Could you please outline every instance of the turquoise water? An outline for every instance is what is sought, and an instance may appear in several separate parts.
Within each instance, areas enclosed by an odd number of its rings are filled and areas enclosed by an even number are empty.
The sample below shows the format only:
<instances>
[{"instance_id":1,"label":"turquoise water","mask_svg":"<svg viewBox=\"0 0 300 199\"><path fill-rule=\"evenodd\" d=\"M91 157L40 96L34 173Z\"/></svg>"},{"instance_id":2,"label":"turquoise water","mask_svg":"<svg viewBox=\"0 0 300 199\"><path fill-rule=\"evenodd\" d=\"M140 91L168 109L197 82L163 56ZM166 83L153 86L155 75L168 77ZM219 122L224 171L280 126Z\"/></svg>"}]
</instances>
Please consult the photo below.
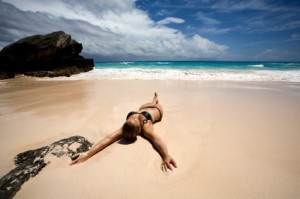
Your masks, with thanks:
<instances>
[{"instance_id":1,"label":"turquoise water","mask_svg":"<svg viewBox=\"0 0 300 199\"><path fill-rule=\"evenodd\" d=\"M139 61L141 62L99 62L95 63L95 69L112 68L130 68L153 69L223 69L244 70L254 69L261 70L300 70L300 62L216 62L182 61L161 61L155 62L153 61L145 62Z\"/></svg>"},{"instance_id":2,"label":"turquoise water","mask_svg":"<svg viewBox=\"0 0 300 199\"><path fill-rule=\"evenodd\" d=\"M145 80L203 80L207 81L211 80L226 81L275 81L296 82L300 82L300 62L212 62L204 61L200 62L192 61L153 61L145 62L139 61L141 62L96 62L93 70L86 73L83 73L66 78L67 80L78 79L114 79Z\"/></svg>"}]
</instances>

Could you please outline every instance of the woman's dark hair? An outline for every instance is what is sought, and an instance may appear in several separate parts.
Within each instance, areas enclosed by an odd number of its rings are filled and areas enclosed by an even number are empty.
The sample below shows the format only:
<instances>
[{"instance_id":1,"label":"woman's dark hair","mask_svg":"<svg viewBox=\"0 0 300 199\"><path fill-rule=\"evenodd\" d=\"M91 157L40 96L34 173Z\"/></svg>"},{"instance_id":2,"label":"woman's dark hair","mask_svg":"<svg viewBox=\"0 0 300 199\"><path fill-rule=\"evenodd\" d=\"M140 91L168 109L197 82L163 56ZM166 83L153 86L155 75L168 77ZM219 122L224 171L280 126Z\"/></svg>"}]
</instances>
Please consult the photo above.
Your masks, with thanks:
<instances>
[{"instance_id":1,"label":"woman's dark hair","mask_svg":"<svg viewBox=\"0 0 300 199\"><path fill-rule=\"evenodd\" d=\"M122 134L124 138L126 138L131 139L136 137L140 131L140 126L128 121L127 121L123 124L122 129Z\"/></svg>"}]
</instances>

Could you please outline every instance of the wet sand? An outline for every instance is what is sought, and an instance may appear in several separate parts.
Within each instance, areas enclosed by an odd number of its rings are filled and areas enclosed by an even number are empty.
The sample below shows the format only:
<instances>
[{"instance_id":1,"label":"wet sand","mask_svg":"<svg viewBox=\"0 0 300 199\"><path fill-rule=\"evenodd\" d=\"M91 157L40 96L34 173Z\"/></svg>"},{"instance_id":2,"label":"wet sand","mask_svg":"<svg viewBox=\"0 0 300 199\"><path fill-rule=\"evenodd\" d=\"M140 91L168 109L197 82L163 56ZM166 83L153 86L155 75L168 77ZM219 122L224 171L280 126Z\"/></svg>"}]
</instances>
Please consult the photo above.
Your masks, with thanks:
<instances>
[{"instance_id":1,"label":"wet sand","mask_svg":"<svg viewBox=\"0 0 300 199\"><path fill-rule=\"evenodd\" d=\"M59 158L52 156L45 157L52 162L36 176L25 183L14 198L30 199L39 198L156 198L252 198L300 198L300 83L229 82L207 81L183 81L167 80L163 81L123 80L56 81L37 81L33 79L19 78L0 82L0 144L1 154L0 175L2 176L14 168L13 159L18 153L48 145L58 140L75 135L83 136L95 143L121 126L128 112L135 110L142 104L152 99L153 93L157 92L165 114L162 122L155 124L155 130L167 144L170 153L177 162L178 168L171 172L164 173L160 170L161 158L148 141L139 136L134 144L114 143L84 163L69 167L70 159L66 155Z\"/></svg>"}]
</instances>

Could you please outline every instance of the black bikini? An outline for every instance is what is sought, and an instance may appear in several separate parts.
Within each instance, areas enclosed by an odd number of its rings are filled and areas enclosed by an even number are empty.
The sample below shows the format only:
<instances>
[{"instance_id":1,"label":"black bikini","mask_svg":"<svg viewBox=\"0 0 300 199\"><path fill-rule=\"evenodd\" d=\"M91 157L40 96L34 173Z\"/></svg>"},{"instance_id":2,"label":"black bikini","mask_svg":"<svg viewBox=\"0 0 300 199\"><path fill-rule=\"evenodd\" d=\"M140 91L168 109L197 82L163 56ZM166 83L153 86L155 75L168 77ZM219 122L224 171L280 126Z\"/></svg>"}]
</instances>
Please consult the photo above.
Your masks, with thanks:
<instances>
[{"instance_id":1,"label":"black bikini","mask_svg":"<svg viewBox=\"0 0 300 199\"><path fill-rule=\"evenodd\" d=\"M145 120L144 121L145 124L149 119L152 123L155 123L161 121L162 118L162 114L159 108L155 106L147 106L149 107L144 107L141 109L150 108L157 108L158 112L159 110L160 116L159 120L155 121L154 122L150 113L146 111L141 112L141 113L134 111L129 112L126 118L126 120L132 115L137 114L141 114L147 119Z\"/></svg>"},{"instance_id":2,"label":"black bikini","mask_svg":"<svg viewBox=\"0 0 300 199\"><path fill-rule=\"evenodd\" d=\"M129 113L128 114L126 118L126 121L131 115L138 114L142 114L146 119L144 123L146 123L148 119L149 120L153 123L154 123L154 122L150 113L146 111L144 111L140 113L133 111L132 111Z\"/></svg>"}]
</instances>

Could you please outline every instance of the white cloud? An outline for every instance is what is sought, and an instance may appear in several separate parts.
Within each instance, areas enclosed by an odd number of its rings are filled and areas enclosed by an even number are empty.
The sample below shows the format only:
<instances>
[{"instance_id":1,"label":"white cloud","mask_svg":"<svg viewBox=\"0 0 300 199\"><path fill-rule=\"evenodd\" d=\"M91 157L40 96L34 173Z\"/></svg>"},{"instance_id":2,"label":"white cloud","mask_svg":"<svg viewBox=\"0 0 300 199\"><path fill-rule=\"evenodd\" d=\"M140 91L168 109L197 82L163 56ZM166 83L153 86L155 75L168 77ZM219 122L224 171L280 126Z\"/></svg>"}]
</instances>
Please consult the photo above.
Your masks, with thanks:
<instances>
[{"instance_id":1,"label":"white cloud","mask_svg":"<svg viewBox=\"0 0 300 199\"><path fill-rule=\"evenodd\" d=\"M272 6L261 0L252 0L244 1L228 0L225 0L221 1L216 1L216 3L211 7L220 11L228 12L244 10L272 10L276 9L276 8Z\"/></svg>"},{"instance_id":2,"label":"white cloud","mask_svg":"<svg viewBox=\"0 0 300 199\"><path fill-rule=\"evenodd\" d=\"M171 23L178 23L178 24L186 22L182 19L173 17L168 17L164 19L157 22L156 24L159 25L165 25Z\"/></svg>"},{"instance_id":3,"label":"white cloud","mask_svg":"<svg viewBox=\"0 0 300 199\"><path fill-rule=\"evenodd\" d=\"M134 0L92 0L88 1L70 0L54 0L50 1L34 0L27 1L19 0L11 0L6 1L19 9L12 9L8 12L15 12L2 18L0 9L0 23L10 23L4 27L0 28L0 32L10 32L15 39L20 39L20 35L27 36L30 34L44 34L52 31L63 30L84 45L84 53L98 57L98 60L107 59L153 59L214 59L226 53L227 47L214 42L197 35L191 38L186 37L182 32L176 29L164 25L171 23L184 23L184 19L170 17L155 23L145 11L136 8ZM1 2L2 6L1 9L9 9ZM12 27L13 23L20 23Z\"/></svg>"},{"instance_id":4,"label":"white cloud","mask_svg":"<svg viewBox=\"0 0 300 199\"><path fill-rule=\"evenodd\" d=\"M202 33L211 34L215 35L224 34L234 30L234 28L222 28L208 27L204 27L206 28L201 28L198 30Z\"/></svg>"},{"instance_id":5,"label":"white cloud","mask_svg":"<svg viewBox=\"0 0 300 199\"><path fill-rule=\"evenodd\" d=\"M217 20L207 16L203 13L201 12L197 12L196 15L196 19L204 23L205 24L212 25L216 25L221 23Z\"/></svg>"},{"instance_id":6,"label":"white cloud","mask_svg":"<svg viewBox=\"0 0 300 199\"><path fill-rule=\"evenodd\" d=\"M229 48L223 45L219 45L209 40L198 35L195 35L192 40L194 42L192 43L198 44L197 46L200 51L200 52L204 53L204 52L209 55L213 56L217 56L217 53L215 52L221 52Z\"/></svg>"}]
</instances>

